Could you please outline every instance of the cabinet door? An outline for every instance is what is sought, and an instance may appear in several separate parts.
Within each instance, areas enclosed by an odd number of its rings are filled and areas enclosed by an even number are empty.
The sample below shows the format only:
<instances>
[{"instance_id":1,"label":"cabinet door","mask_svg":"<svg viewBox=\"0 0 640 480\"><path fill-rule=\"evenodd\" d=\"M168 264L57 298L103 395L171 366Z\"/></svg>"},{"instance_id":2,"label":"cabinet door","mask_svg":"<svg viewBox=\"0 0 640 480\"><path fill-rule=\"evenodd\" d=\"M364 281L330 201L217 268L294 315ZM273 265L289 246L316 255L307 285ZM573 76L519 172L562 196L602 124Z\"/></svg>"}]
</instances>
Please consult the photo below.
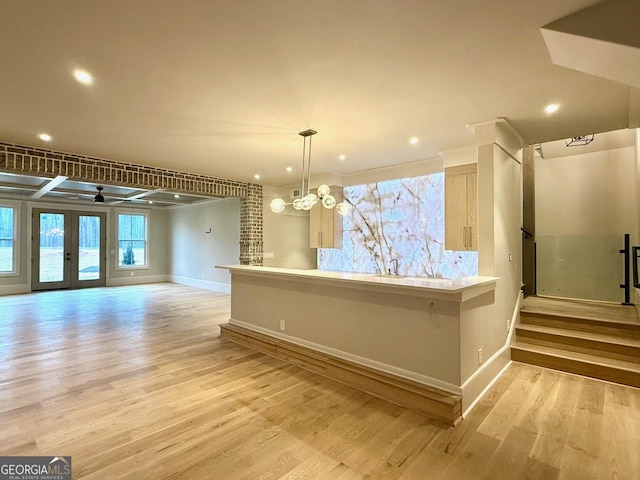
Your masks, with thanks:
<instances>
[{"instance_id":1,"label":"cabinet door","mask_svg":"<svg viewBox=\"0 0 640 480\"><path fill-rule=\"evenodd\" d=\"M445 168L445 250L477 250L477 168L476 164Z\"/></svg>"},{"instance_id":2,"label":"cabinet door","mask_svg":"<svg viewBox=\"0 0 640 480\"><path fill-rule=\"evenodd\" d=\"M448 250L466 250L467 205L467 186L466 175L445 175L445 248Z\"/></svg>"},{"instance_id":3,"label":"cabinet door","mask_svg":"<svg viewBox=\"0 0 640 480\"><path fill-rule=\"evenodd\" d=\"M334 209L325 209L319 201L310 211L310 248L342 248L343 222L343 217ZM338 203L342 201L343 197L343 191L342 187L331 186L331 192Z\"/></svg>"},{"instance_id":4,"label":"cabinet door","mask_svg":"<svg viewBox=\"0 0 640 480\"><path fill-rule=\"evenodd\" d=\"M322 248L322 215L324 208L318 203L309 211L310 217L310 248Z\"/></svg>"},{"instance_id":5,"label":"cabinet door","mask_svg":"<svg viewBox=\"0 0 640 480\"><path fill-rule=\"evenodd\" d=\"M467 209L467 250L478 250L477 243L477 173L471 173L466 175L467 191L466 199Z\"/></svg>"}]
</instances>

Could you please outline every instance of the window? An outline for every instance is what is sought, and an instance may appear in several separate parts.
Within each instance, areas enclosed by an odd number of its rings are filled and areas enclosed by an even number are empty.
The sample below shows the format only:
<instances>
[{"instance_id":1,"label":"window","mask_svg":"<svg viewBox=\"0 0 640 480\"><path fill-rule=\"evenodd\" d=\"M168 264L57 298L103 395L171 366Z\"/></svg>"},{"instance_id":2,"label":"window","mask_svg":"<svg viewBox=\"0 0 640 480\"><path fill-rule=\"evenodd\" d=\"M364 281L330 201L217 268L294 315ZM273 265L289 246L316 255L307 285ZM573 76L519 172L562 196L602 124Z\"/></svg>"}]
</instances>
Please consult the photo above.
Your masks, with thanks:
<instances>
[{"instance_id":1,"label":"window","mask_svg":"<svg viewBox=\"0 0 640 480\"><path fill-rule=\"evenodd\" d=\"M16 217L16 208L0 205L0 274L16 273Z\"/></svg>"},{"instance_id":2,"label":"window","mask_svg":"<svg viewBox=\"0 0 640 480\"><path fill-rule=\"evenodd\" d=\"M124 268L147 267L147 215L143 213L138 214L118 213L117 218L118 258L118 268Z\"/></svg>"}]
</instances>

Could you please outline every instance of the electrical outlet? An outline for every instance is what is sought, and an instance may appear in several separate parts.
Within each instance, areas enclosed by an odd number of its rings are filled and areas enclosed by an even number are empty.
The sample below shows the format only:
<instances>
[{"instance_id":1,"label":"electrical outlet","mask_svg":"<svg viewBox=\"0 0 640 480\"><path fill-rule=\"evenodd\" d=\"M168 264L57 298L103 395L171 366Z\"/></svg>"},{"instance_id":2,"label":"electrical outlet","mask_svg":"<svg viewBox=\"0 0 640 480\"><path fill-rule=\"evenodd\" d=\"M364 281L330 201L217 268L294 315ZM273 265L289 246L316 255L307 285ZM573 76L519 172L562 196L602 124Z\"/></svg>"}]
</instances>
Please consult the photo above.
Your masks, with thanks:
<instances>
[{"instance_id":1,"label":"electrical outlet","mask_svg":"<svg viewBox=\"0 0 640 480\"><path fill-rule=\"evenodd\" d=\"M263 255L263 259L271 259L275 258L275 253L273 252L264 252Z\"/></svg>"},{"instance_id":2,"label":"electrical outlet","mask_svg":"<svg viewBox=\"0 0 640 480\"><path fill-rule=\"evenodd\" d=\"M281 331L285 331L285 320L280 320L280 329Z\"/></svg>"},{"instance_id":3,"label":"electrical outlet","mask_svg":"<svg viewBox=\"0 0 640 480\"><path fill-rule=\"evenodd\" d=\"M132 270L130 273L131 278L132 277L134 276L134 272Z\"/></svg>"},{"instance_id":4,"label":"electrical outlet","mask_svg":"<svg viewBox=\"0 0 640 480\"><path fill-rule=\"evenodd\" d=\"M506 320L506 324L507 334L510 330L510 326L511 320L509 319Z\"/></svg>"},{"instance_id":5,"label":"electrical outlet","mask_svg":"<svg viewBox=\"0 0 640 480\"><path fill-rule=\"evenodd\" d=\"M478 351L478 364L482 364L483 360L483 353L482 348L479 348Z\"/></svg>"},{"instance_id":6,"label":"electrical outlet","mask_svg":"<svg viewBox=\"0 0 640 480\"><path fill-rule=\"evenodd\" d=\"M509 252L508 257L509 262L512 262L512 254L510 253Z\"/></svg>"}]
</instances>

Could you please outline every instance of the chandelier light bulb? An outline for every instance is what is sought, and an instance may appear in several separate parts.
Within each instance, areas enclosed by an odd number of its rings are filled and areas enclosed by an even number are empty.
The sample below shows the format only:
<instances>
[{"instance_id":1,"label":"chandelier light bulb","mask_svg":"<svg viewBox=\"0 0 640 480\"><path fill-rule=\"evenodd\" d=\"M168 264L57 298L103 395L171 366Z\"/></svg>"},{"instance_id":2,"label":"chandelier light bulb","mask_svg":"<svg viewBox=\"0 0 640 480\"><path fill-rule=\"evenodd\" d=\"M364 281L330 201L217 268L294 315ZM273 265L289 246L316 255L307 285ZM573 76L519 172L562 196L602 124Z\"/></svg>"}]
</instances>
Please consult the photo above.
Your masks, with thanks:
<instances>
[{"instance_id":1,"label":"chandelier light bulb","mask_svg":"<svg viewBox=\"0 0 640 480\"><path fill-rule=\"evenodd\" d=\"M318 198L315 194L311 193L310 193L308 194L307 194L305 198L306 198L310 201L312 206L316 204L318 200Z\"/></svg>"},{"instance_id":2,"label":"chandelier light bulb","mask_svg":"<svg viewBox=\"0 0 640 480\"><path fill-rule=\"evenodd\" d=\"M299 198L298 198L293 201L292 205L295 210L302 210L302 200Z\"/></svg>"},{"instance_id":3,"label":"chandelier light bulb","mask_svg":"<svg viewBox=\"0 0 640 480\"><path fill-rule=\"evenodd\" d=\"M336 205L336 210L339 214L343 216L349 214L351 209L350 205L345 202L341 202Z\"/></svg>"},{"instance_id":4,"label":"chandelier light bulb","mask_svg":"<svg viewBox=\"0 0 640 480\"><path fill-rule=\"evenodd\" d=\"M328 185L324 184L323 184L318 187L318 195L321 199L326 196L329 195L330 195L330 189Z\"/></svg>"},{"instance_id":5,"label":"chandelier light bulb","mask_svg":"<svg viewBox=\"0 0 640 480\"><path fill-rule=\"evenodd\" d=\"M322 197L322 204L325 208L330 209L335 207L336 205L336 201L334 197L329 194Z\"/></svg>"},{"instance_id":6,"label":"chandelier light bulb","mask_svg":"<svg viewBox=\"0 0 640 480\"><path fill-rule=\"evenodd\" d=\"M306 196L301 199L301 204L302 210L308 211L309 210L313 207L313 205L310 200L307 196Z\"/></svg>"},{"instance_id":7,"label":"chandelier light bulb","mask_svg":"<svg viewBox=\"0 0 640 480\"><path fill-rule=\"evenodd\" d=\"M276 198L271 201L270 206L272 212L277 213L281 213L285 208L286 203L283 199L279 198Z\"/></svg>"}]
</instances>

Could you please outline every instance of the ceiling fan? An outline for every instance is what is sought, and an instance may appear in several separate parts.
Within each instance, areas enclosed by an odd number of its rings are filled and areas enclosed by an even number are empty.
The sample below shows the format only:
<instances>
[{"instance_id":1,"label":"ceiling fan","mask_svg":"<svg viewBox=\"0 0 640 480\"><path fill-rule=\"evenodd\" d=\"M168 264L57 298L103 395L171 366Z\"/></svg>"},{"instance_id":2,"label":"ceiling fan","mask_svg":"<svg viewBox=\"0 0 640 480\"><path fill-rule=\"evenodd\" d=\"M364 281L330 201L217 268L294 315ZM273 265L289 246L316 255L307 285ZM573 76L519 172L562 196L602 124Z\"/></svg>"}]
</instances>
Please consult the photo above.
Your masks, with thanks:
<instances>
[{"instance_id":1,"label":"ceiling fan","mask_svg":"<svg viewBox=\"0 0 640 480\"><path fill-rule=\"evenodd\" d=\"M98 193L94 196L94 200L93 201L97 203L104 203L105 201L105 199L101 192L102 192L103 188L102 186L96 186L97 191Z\"/></svg>"},{"instance_id":2,"label":"ceiling fan","mask_svg":"<svg viewBox=\"0 0 640 480\"><path fill-rule=\"evenodd\" d=\"M100 185L96 186L97 194L93 198L93 202L98 203L105 203L105 197L102 193L104 187ZM110 196L108 203L112 204L116 204L126 202L131 202L132 199L119 196Z\"/></svg>"},{"instance_id":3,"label":"ceiling fan","mask_svg":"<svg viewBox=\"0 0 640 480\"><path fill-rule=\"evenodd\" d=\"M91 199L95 203L104 203L115 204L125 202L129 202L130 200L126 198L122 198L119 196L107 196L103 195L104 186L99 185L95 187L97 192L95 195L91 193L84 193L78 192L74 195L81 198Z\"/></svg>"}]
</instances>

